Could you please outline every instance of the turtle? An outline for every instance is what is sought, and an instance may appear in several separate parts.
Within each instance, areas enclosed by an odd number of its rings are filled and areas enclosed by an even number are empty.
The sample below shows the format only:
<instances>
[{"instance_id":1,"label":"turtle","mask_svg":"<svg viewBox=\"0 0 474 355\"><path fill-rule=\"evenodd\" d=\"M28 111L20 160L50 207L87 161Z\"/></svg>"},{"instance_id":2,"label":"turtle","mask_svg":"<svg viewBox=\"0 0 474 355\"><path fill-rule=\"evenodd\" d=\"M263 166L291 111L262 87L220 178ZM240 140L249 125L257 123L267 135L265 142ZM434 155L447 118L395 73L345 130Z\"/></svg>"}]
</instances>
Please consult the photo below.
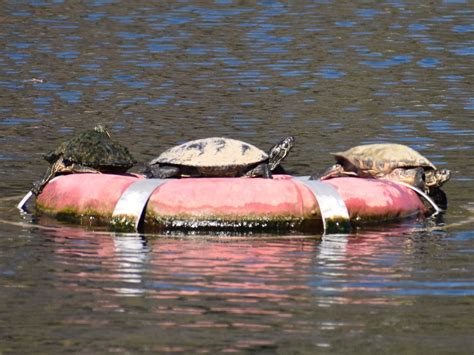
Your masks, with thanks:
<instances>
[{"instance_id":1,"label":"turtle","mask_svg":"<svg viewBox=\"0 0 474 355\"><path fill-rule=\"evenodd\" d=\"M45 173L43 178L33 184L32 192L36 195L40 193L45 185L53 178L58 175L72 173L102 173L123 174L137 162L126 147L112 140L106 128L102 124L98 124L94 128L82 132L61 144L54 150L42 156L50 165Z\"/></svg>"},{"instance_id":2,"label":"turtle","mask_svg":"<svg viewBox=\"0 0 474 355\"><path fill-rule=\"evenodd\" d=\"M173 147L165 151L148 163L143 173L148 178L167 178L188 176L199 177L257 177L272 178L271 172L278 168L280 163L287 155L294 145L295 140L294 136L288 136L275 145L266 153L253 145L239 140L222 137L212 137L194 140Z\"/></svg>"},{"instance_id":3,"label":"turtle","mask_svg":"<svg viewBox=\"0 0 474 355\"><path fill-rule=\"evenodd\" d=\"M328 168L321 176L314 175L310 178L323 180L340 176L354 176L370 178L381 178L390 180L399 181L409 184L431 194L442 185L450 179L450 171L446 169L437 169L434 164L425 157L413 149L405 145L385 143L383 144L369 144L356 146L348 150L342 152L332 153L336 160L336 164Z\"/></svg>"}]
</instances>

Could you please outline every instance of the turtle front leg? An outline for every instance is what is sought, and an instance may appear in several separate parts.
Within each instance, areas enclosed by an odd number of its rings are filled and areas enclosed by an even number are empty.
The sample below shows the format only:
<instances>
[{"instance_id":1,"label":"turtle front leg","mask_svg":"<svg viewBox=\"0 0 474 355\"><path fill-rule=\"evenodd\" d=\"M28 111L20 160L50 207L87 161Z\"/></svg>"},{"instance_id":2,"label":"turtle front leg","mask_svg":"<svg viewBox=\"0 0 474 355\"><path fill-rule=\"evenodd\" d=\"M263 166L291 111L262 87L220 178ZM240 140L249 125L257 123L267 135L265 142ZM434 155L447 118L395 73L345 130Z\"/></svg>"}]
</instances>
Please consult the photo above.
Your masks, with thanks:
<instances>
[{"instance_id":1,"label":"turtle front leg","mask_svg":"<svg viewBox=\"0 0 474 355\"><path fill-rule=\"evenodd\" d=\"M85 166L78 164L66 164L63 159L58 159L55 163L51 164L46 171L42 179L33 183L33 187L31 191L36 195L40 194L47 183L55 177L62 174L81 173L101 173L98 170Z\"/></svg>"},{"instance_id":2,"label":"turtle front leg","mask_svg":"<svg viewBox=\"0 0 474 355\"><path fill-rule=\"evenodd\" d=\"M263 163L261 164L260 164L243 175L243 177L260 177L268 179L271 179L272 177L271 171L269 166L267 163Z\"/></svg>"},{"instance_id":3,"label":"turtle front leg","mask_svg":"<svg viewBox=\"0 0 474 355\"><path fill-rule=\"evenodd\" d=\"M37 196L41 193L45 185L52 179L61 171L66 167L66 166L61 158L54 163L49 166L41 179L33 183L33 187L31 191Z\"/></svg>"}]
</instances>

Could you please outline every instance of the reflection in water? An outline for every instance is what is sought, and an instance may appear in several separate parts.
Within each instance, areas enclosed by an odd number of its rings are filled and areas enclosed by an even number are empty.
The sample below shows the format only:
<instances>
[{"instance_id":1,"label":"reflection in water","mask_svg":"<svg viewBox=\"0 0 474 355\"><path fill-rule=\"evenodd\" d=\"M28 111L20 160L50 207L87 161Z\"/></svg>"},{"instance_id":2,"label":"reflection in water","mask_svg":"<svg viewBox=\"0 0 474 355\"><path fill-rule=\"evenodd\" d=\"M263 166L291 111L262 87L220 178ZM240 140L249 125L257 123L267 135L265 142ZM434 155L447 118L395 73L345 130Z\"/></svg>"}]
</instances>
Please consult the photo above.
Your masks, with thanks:
<instances>
[{"instance_id":1,"label":"reflection in water","mask_svg":"<svg viewBox=\"0 0 474 355\"><path fill-rule=\"evenodd\" d=\"M118 238L114 238L115 254L119 264L117 267L119 276L126 282L133 284L140 284L142 281L141 273L143 270L143 264L149 251L141 238L133 237L120 237ZM117 292L130 295L143 293L143 290L131 287L127 288L121 288L116 290Z\"/></svg>"},{"instance_id":2,"label":"reflection in water","mask_svg":"<svg viewBox=\"0 0 474 355\"><path fill-rule=\"evenodd\" d=\"M99 235L79 229L60 229L53 232L54 243L59 243L60 247L55 249L55 253L60 256L59 261L70 265L80 265L85 266L85 269L78 272L76 276L87 281L113 281L114 285L110 289L121 295L139 295L143 293L142 286L142 274L149 250L144 240L136 236L128 236L124 235L114 238L113 234L104 233ZM102 265L106 265L102 271Z\"/></svg>"},{"instance_id":3,"label":"reflection in water","mask_svg":"<svg viewBox=\"0 0 474 355\"><path fill-rule=\"evenodd\" d=\"M453 282L426 280L422 272L416 272L417 264L427 261L446 246L442 234L435 239L421 235L417 238L406 238L405 233L412 234L409 227L401 227L385 231L381 230L362 234L325 236L321 239L269 240L220 238L202 239L161 238L145 239L135 235L131 236L89 232L81 229L63 229L50 233L56 257L55 268L63 271L54 274L56 281L77 295L93 295L93 313L114 312L130 312L135 302L126 301L131 297L146 303L147 316L138 311L141 323L150 319L164 333L176 329L186 332L221 329L233 333L242 331L254 333L244 339L238 337L227 345L229 349L249 349L260 344L277 347L282 341L266 337L277 329L283 338L297 334L310 334L317 329L321 332L332 334L348 331L355 332L367 331L368 321L347 317L320 317L351 307L363 307L358 311L365 312L376 306L418 307L417 299L405 297L411 295L451 295L456 289L466 294L473 293L474 285L466 280ZM80 318L79 324L97 327L97 316ZM316 342L318 347L334 347L333 343L318 335ZM66 324L78 324L75 318L66 318Z\"/></svg>"},{"instance_id":4,"label":"reflection in water","mask_svg":"<svg viewBox=\"0 0 474 355\"><path fill-rule=\"evenodd\" d=\"M372 297L387 296L404 289L409 295L424 284L412 281L412 290L408 289L403 280L413 277L411 267L404 268L399 265L408 254L415 257L423 252L424 245L402 236L411 231L411 226L394 231L366 233L362 235L325 235L322 240L306 239L266 241L252 239L232 241L232 237L221 239L217 237L203 240L199 238L183 239L168 238L146 239L133 235L96 234L79 229L61 229L54 233L55 252L58 256L58 262L85 268L75 275L86 280L109 285L106 289L122 295L144 295L151 298L174 299L180 295L245 295L269 300L282 301L292 292L315 293L321 296L339 296L347 293L362 292L366 303L371 303ZM444 293L443 288L448 285L444 282L432 282L426 293ZM438 236L437 240L425 242L442 249L443 245Z\"/></svg>"},{"instance_id":5,"label":"reflection in water","mask_svg":"<svg viewBox=\"0 0 474 355\"><path fill-rule=\"evenodd\" d=\"M31 246L24 245L30 252L40 245L52 256L35 262L35 270L47 270L45 282L38 295L22 303L23 313L35 306L30 303L39 297L50 305L35 311L42 319L57 318L61 324L77 331L109 332L133 324L142 330L134 337L161 350L181 344L179 348L186 352L195 346L193 332L200 331L201 347L210 351L216 340L221 350L256 349L263 347L277 348L296 336L305 339L302 344L324 348L334 348L344 333L371 333L371 317L360 318L359 314L368 314L378 307L390 308L396 320L408 309L422 310L431 305L420 305L420 301L433 296L472 295L474 286L468 275L457 279L433 278L433 275L447 275L442 263L438 267L430 261L442 257L449 246L446 233L415 231L413 222L388 228L347 235L333 235L320 238L259 239L223 237L147 237L90 231L80 228L63 227L43 229L34 238L41 238ZM9 290L3 297L14 290L15 280L32 260L27 258L1 277L8 277ZM129 349L133 337L125 336L122 344ZM31 333L41 338L43 327ZM35 324L28 315L26 324ZM19 314L14 305L12 314Z\"/></svg>"}]
</instances>

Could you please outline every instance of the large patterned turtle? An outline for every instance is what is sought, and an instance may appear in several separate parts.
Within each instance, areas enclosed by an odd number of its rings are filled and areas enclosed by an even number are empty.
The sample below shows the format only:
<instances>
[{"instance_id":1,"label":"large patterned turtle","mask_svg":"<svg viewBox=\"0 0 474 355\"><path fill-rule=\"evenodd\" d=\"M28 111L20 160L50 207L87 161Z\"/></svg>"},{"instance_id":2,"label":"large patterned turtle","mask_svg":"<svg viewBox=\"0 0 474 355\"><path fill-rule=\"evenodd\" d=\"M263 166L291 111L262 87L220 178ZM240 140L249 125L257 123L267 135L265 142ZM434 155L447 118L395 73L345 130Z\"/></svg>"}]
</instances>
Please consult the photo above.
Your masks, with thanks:
<instances>
[{"instance_id":1,"label":"large patterned turtle","mask_svg":"<svg viewBox=\"0 0 474 355\"><path fill-rule=\"evenodd\" d=\"M44 186L53 178L58 175L72 173L112 173L117 174L124 173L137 162L130 153L127 148L118 143L112 141L109 134L104 126L99 124L95 128L80 133L69 140L62 143L54 150L44 155L43 158L51 164L48 168L44 176L41 180L34 183L33 193L37 195L41 192Z\"/></svg>"},{"instance_id":2,"label":"large patterned turtle","mask_svg":"<svg viewBox=\"0 0 474 355\"><path fill-rule=\"evenodd\" d=\"M268 154L251 144L238 140L220 137L213 137L195 140L170 148L148 163L144 171L145 176L149 178L166 178L187 176L202 177L258 177L271 178L271 172L276 169L292 148L296 139L290 135L278 143L269 150Z\"/></svg>"},{"instance_id":3,"label":"large patterned turtle","mask_svg":"<svg viewBox=\"0 0 474 355\"><path fill-rule=\"evenodd\" d=\"M355 176L373 178L381 178L404 182L419 188L429 193L431 191L438 188L450 178L450 171L445 169L438 170L428 159L409 147L401 144L370 144L357 146L343 152L333 153L337 163L329 168L320 176L315 175L310 178L315 179L319 179L323 180L340 176Z\"/></svg>"}]
</instances>

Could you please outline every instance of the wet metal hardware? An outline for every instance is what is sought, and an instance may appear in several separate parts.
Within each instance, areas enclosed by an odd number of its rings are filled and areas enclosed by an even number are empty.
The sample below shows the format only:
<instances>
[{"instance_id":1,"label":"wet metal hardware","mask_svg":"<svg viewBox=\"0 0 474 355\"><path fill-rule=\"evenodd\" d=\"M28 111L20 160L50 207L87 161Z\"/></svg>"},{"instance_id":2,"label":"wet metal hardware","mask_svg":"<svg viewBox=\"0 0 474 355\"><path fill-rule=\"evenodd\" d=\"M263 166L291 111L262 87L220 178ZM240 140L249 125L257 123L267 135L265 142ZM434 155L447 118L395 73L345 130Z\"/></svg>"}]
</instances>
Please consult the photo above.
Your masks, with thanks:
<instances>
[{"instance_id":1,"label":"wet metal hardware","mask_svg":"<svg viewBox=\"0 0 474 355\"><path fill-rule=\"evenodd\" d=\"M26 213L27 211L27 205L29 201L34 195L33 191L31 189L22 199L17 205L17 207L22 213ZM61 178L62 175L54 177L51 181L50 179L49 183L50 183L60 178Z\"/></svg>"},{"instance_id":2,"label":"wet metal hardware","mask_svg":"<svg viewBox=\"0 0 474 355\"><path fill-rule=\"evenodd\" d=\"M26 206L28 202L33 195L33 192L30 190L22 199L18 204L17 207L21 212L26 212Z\"/></svg>"},{"instance_id":3,"label":"wet metal hardware","mask_svg":"<svg viewBox=\"0 0 474 355\"><path fill-rule=\"evenodd\" d=\"M412 185L403 182L397 181L393 181L393 182L406 187L416 192L417 194L423 198L432 206L433 210L432 216L439 215L437 214L441 213L445 211L439 207L426 193Z\"/></svg>"},{"instance_id":4,"label":"wet metal hardware","mask_svg":"<svg viewBox=\"0 0 474 355\"><path fill-rule=\"evenodd\" d=\"M140 222L147 203L152 193L160 186L170 180L158 179L139 179L132 183L124 192L118 201L113 212L112 218L128 217L127 218L133 217L134 223L133 228L138 231Z\"/></svg>"},{"instance_id":5,"label":"wet metal hardware","mask_svg":"<svg viewBox=\"0 0 474 355\"><path fill-rule=\"evenodd\" d=\"M308 176L301 176L299 177L294 177L294 179L302 183L310 189L314 195L316 199L320 209L325 234L344 233L348 233L351 229L349 213L343 200L335 188L328 184L315 180L310 180Z\"/></svg>"}]
</instances>

